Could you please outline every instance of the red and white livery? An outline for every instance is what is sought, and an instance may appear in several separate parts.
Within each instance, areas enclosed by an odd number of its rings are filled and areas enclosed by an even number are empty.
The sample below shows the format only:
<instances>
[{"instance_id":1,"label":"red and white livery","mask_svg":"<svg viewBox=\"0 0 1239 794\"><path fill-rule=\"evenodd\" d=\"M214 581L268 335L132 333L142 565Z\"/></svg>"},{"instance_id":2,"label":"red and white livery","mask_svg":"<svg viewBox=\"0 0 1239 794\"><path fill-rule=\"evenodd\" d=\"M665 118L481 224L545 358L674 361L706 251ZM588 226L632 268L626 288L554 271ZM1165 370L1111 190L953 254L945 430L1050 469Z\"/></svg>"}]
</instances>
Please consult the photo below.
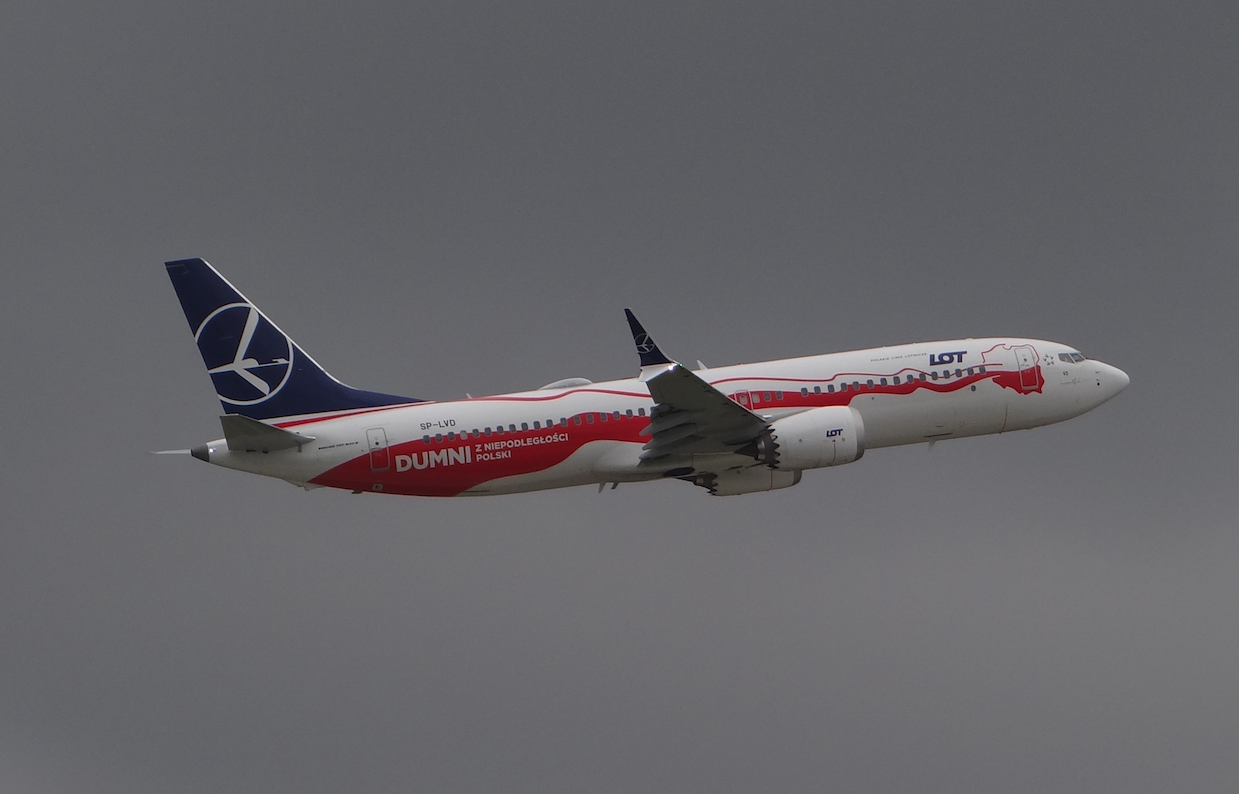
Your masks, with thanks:
<instances>
[{"instance_id":1,"label":"red and white livery","mask_svg":"<svg viewBox=\"0 0 1239 794\"><path fill-rule=\"evenodd\" d=\"M667 358L630 312L626 313L642 365L638 377L598 383L574 377L536 390L456 401L428 401L354 389L335 380L205 261L191 258L166 265L225 413L221 418L224 436L187 452L214 465L274 477L308 488L324 486L359 492L428 496L496 495L580 485L679 479L724 496L790 487L800 482L804 470L852 463L872 449L1032 428L1077 417L1115 396L1130 383L1126 373L1061 344L1034 339L991 338L922 343L695 370Z\"/></svg>"}]
</instances>

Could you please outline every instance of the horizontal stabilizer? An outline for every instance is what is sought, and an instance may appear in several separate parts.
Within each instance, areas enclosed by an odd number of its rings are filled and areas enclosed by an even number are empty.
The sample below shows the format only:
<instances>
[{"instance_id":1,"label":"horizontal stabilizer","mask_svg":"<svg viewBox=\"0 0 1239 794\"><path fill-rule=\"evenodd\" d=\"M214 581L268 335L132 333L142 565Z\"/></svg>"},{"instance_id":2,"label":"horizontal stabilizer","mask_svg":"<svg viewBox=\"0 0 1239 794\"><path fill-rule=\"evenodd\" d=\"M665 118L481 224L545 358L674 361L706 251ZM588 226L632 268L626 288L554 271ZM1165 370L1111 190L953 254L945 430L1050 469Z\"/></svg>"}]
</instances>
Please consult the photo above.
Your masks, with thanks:
<instances>
[{"instance_id":1,"label":"horizontal stabilizer","mask_svg":"<svg viewBox=\"0 0 1239 794\"><path fill-rule=\"evenodd\" d=\"M235 452L267 452L300 447L304 444L315 440L313 436L305 436L264 423L239 414L229 414L220 417L228 449Z\"/></svg>"}]
</instances>

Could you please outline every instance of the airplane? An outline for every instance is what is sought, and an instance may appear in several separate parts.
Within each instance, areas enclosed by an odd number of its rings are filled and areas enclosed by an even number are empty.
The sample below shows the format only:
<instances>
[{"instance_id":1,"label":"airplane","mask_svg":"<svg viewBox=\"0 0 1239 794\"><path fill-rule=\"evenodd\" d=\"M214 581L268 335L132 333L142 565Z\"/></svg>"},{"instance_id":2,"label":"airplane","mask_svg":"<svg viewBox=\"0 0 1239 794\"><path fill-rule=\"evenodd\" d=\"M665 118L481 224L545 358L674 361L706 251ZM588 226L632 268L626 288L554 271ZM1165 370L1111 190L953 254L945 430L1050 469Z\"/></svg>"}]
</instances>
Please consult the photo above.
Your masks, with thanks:
<instances>
[{"instance_id":1,"label":"airplane","mask_svg":"<svg viewBox=\"0 0 1239 794\"><path fill-rule=\"evenodd\" d=\"M451 401L424 400L352 388L335 379L208 263L197 257L164 263L224 412L220 418L224 437L186 450L167 450L227 468L277 478L308 489L327 487L354 492L446 497L508 494L574 486L679 479L722 496L768 491L798 485L805 470L854 463L869 450L1034 428L1074 418L1113 398L1130 383L1126 373L1063 344L1034 339L990 338L927 342L711 368L690 368L666 356L630 310L624 310L641 365L636 377L597 383L581 378L562 379L534 390Z\"/></svg>"}]
</instances>

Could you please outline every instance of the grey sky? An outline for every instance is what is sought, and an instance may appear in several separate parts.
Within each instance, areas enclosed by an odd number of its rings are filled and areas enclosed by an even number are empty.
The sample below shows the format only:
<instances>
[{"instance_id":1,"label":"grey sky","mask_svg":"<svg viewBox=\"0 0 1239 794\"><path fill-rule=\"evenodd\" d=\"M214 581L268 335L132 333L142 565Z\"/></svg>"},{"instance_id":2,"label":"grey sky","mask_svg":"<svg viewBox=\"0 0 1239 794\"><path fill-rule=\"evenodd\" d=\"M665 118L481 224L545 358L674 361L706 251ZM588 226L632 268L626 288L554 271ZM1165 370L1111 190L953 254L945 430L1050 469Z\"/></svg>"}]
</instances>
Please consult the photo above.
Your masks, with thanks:
<instances>
[{"instance_id":1,"label":"grey sky","mask_svg":"<svg viewBox=\"0 0 1239 794\"><path fill-rule=\"evenodd\" d=\"M0 474L0 791L409 791L1219 791L1239 787L1239 541L1236 537L1235 301L1239 294L1239 11L1233 3L536 4L532 3L169 4L49 2L0 7L0 250L7 280L0 297L7 450ZM1050 429L875 453L780 492L717 500L681 482L449 502L301 490L146 452L218 437L218 407L160 263L189 255L208 258L337 376L356 386L439 399L533 387L564 376L624 377L637 368L621 309L631 305L670 356L721 364L927 339L1009 333L1063 341L1129 372L1132 386L1096 412Z\"/></svg>"}]
</instances>

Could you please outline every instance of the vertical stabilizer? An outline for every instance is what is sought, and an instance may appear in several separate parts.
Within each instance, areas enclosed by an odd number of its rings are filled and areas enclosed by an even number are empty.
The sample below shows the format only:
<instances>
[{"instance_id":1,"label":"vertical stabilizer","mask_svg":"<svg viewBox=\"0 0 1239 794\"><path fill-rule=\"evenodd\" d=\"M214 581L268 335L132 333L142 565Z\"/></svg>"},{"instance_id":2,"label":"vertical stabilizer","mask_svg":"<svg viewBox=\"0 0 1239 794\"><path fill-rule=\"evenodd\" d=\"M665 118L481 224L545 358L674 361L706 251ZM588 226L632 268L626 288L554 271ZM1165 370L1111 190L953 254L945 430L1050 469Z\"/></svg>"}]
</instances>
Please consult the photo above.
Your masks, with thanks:
<instances>
[{"instance_id":1,"label":"vertical stabilizer","mask_svg":"<svg viewBox=\"0 0 1239 794\"><path fill-rule=\"evenodd\" d=\"M265 315L205 261L197 258L166 262L166 268L225 413L263 420L289 416L370 408L419 402L415 399L354 389L333 378Z\"/></svg>"}]
</instances>

